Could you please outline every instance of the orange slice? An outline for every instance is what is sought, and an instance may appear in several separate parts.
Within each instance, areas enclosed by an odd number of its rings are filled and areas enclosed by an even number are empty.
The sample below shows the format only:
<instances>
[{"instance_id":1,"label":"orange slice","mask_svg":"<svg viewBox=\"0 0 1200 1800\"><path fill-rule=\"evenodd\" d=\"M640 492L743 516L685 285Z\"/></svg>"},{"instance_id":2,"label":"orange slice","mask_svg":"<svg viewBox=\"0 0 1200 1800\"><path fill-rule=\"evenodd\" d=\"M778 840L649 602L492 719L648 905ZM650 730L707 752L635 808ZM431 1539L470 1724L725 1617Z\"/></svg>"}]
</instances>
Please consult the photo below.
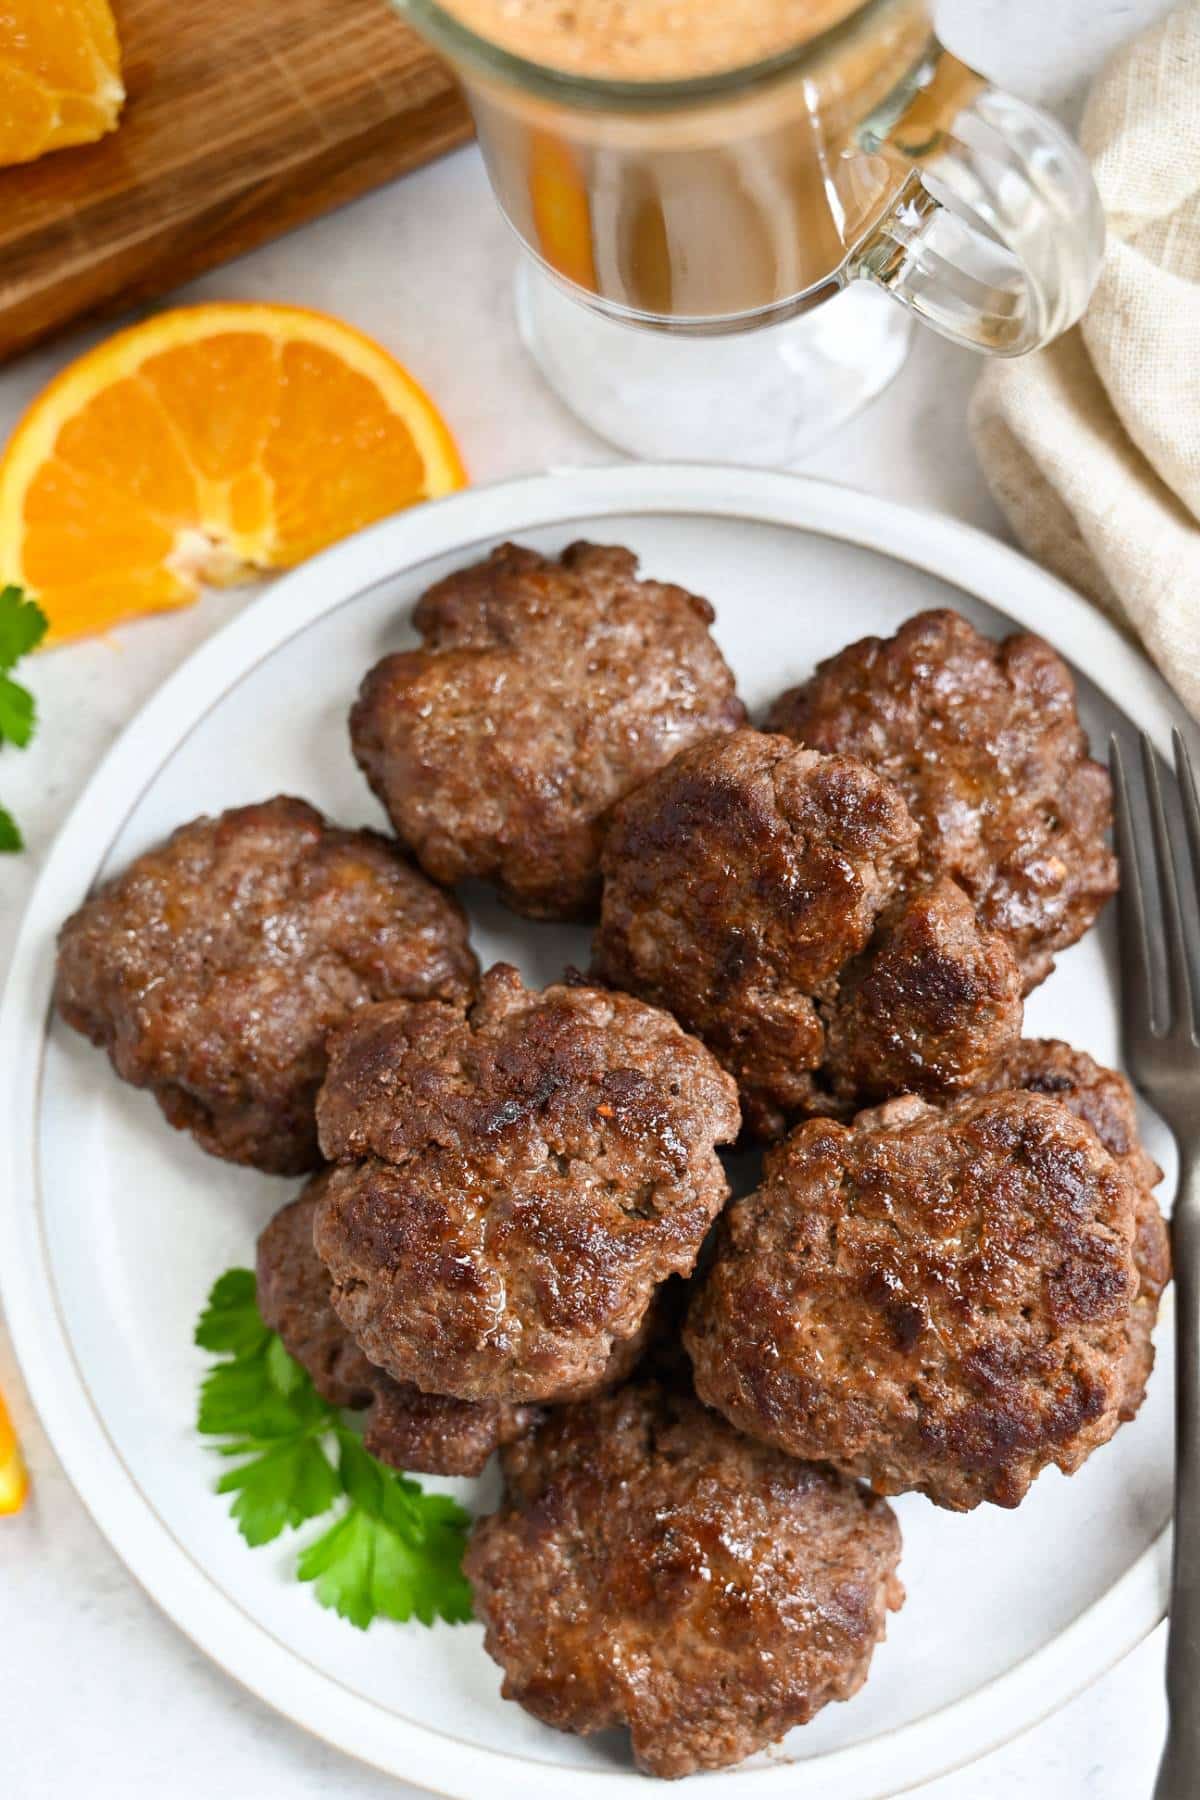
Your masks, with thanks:
<instances>
[{"instance_id":1,"label":"orange slice","mask_svg":"<svg viewBox=\"0 0 1200 1800\"><path fill-rule=\"evenodd\" d=\"M262 304L218 304L165 312L114 337L69 366L26 412L0 463L0 586L11 581L37 596L50 621L50 643L98 631L135 616L190 603L203 583L225 585L295 563L355 530L411 504L458 489L467 479L452 436L427 396L402 366L373 341L336 319L297 308Z\"/></svg>"},{"instance_id":2,"label":"orange slice","mask_svg":"<svg viewBox=\"0 0 1200 1800\"><path fill-rule=\"evenodd\" d=\"M23 1505L28 1493L28 1478L8 1412L2 1395L0 1395L0 1516L17 1513Z\"/></svg>"},{"instance_id":3,"label":"orange slice","mask_svg":"<svg viewBox=\"0 0 1200 1800\"><path fill-rule=\"evenodd\" d=\"M51 150L94 141L115 128L125 95L120 68L120 51L114 19L107 0L0 0L0 164L25 163Z\"/></svg>"}]
</instances>

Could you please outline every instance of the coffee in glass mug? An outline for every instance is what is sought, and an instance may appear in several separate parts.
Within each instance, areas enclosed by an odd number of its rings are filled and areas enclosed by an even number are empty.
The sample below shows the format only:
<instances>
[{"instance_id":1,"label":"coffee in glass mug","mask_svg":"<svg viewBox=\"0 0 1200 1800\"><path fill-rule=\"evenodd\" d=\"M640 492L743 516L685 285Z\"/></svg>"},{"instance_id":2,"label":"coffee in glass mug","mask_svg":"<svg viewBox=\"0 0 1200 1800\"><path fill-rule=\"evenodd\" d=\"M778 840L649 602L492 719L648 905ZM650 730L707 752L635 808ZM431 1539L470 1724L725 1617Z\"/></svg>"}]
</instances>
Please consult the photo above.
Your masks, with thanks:
<instances>
[{"instance_id":1,"label":"coffee in glass mug","mask_svg":"<svg viewBox=\"0 0 1200 1800\"><path fill-rule=\"evenodd\" d=\"M1103 244L1103 221L1088 166L1068 136L1046 115L990 86L941 47L927 0L486 0L404 0L410 19L455 65L471 104L495 196L531 256L522 273L518 301L526 342L568 406L612 440L635 452L785 462L855 410L900 366L908 336L904 314L879 304L880 289L944 334L994 354L1019 354L1049 341L1078 319L1091 292Z\"/></svg>"}]
</instances>

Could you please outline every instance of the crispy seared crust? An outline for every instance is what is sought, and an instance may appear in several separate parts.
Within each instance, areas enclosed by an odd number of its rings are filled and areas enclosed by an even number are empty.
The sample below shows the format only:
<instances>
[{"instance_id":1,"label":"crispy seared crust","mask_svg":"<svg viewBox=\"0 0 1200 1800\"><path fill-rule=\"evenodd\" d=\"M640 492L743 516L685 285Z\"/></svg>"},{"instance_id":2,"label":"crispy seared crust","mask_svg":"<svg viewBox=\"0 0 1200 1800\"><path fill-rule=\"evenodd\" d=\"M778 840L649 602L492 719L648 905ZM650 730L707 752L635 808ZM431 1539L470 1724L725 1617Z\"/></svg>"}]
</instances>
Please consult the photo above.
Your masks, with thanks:
<instances>
[{"instance_id":1,"label":"crispy seared crust","mask_svg":"<svg viewBox=\"0 0 1200 1800\"><path fill-rule=\"evenodd\" d=\"M1056 1040L1022 1040L992 1080L992 1088L1012 1086L1054 1097L1087 1123L1134 1183L1138 1194L1134 1256L1139 1278L1138 1297L1132 1313L1124 1395L1121 1420L1131 1420L1140 1408L1155 1358L1152 1337L1161 1297L1171 1278L1170 1235L1154 1194L1163 1173L1140 1143L1134 1094L1124 1075L1097 1064L1090 1056Z\"/></svg>"},{"instance_id":2,"label":"crispy seared crust","mask_svg":"<svg viewBox=\"0 0 1200 1800\"><path fill-rule=\"evenodd\" d=\"M189 1130L208 1152L273 1173L301 1173L319 1164L313 1103L325 1069L324 1037L363 1004L392 997L462 999L471 993L477 972L461 908L430 885L387 840L373 833L336 830L302 800L281 797L186 824L94 894L63 926L59 939L57 1005L66 1022L106 1050L119 1076L151 1090L171 1125Z\"/></svg>"},{"instance_id":3,"label":"crispy seared crust","mask_svg":"<svg viewBox=\"0 0 1200 1800\"><path fill-rule=\"evenodd\" d=\"M942 1506L964 1511L986 1500L1013 1507L1048 1462L1071 1473L1114 1432L1125 1408L1139 1279L1133 1255L1140 1192L1090 1129L1061 1103L1033 1093L1007 1091L935 1110L915 1097L896 1100L846 1126L812 1121L769 1155L763 1185L723 1220L715 1263L692 1307L685 1333L699 1395L742 1428L799 1456L823 1458L889 1494L917 1488Z\"/></svg>"},{"instance_id":4,"label":"crispy seared crust","mask_svg":"<svg viewBox=\"0 0 1200 1800\"><path fill-rule=\"evenodd\" d=\"M901 1538L893 1512L850 1482L745 1439L690 1397L649 1383L626 1388L609 1399L559 1410L502 1457L508 1489L500 1511L476 1525L465 1561L488 1651L504 1670L503 1693L552 1727L581 1734L626 1724L639 1769L669 1778L736 1763L860 1688L888 1615L904 1598L896 1574Z\"/></svg>"},{"instance_id":5,"label":"crispy seared crust","mask_svg":"<svg viewBox=\"0 0 1200 1800\"><path fill-rule=\"evenodd\" d=\"M939 1099L976 1091L991 1077L1020 1038L1023 1013L1021 974L1004 937L981 927L972 904L954 881L944 878L895 904L866 952L843 975L835 1001L828 1006L825 1081L837 1100L852 1110L907 1091Z\"/></svg>"},{"instance_id":6,"label":"crispy seared crust","mask_svg":"<svg viewBox=\"0 0 1200 1800\"><path fill-rule=\"evenodd\" d=\"M561 1400L595 1387L617 1345L638 1333L657 1286L673 1273L687 1274L729 1190L713 1146L735 1138L740 1123L734 1087L704 1048L663 1013L625 996L580 986L527 991L514 970L501 965L489 972L470 1014L447 1006L382 1005L330 1040L330 1071L318 1107L323 1150L337 1162L316 1216L315 1245L334 1276L333 1305L371 1359L398 1379L466 1399Z\"/></svg>"},{"instance_id":7,"label":"crispy seared crust","mask_svg":"<svg viewBox=\"0 0 1200 1800\"><path fill-rule=\"evenodd\" d=\"M917 833L897 790L859 762L809 753L779 736L743 730L686 750L617 808L603 858L604 895L592 966L602 979L671 1010L684 1026L700 1035L739 1083L748 1123L762 1135L778 1135L811 1094L811 1072L823 1061L824 1036L814 999L833 994L842 966L865 947L879 915L916 855Z\"/></svg>"},{"instance_id":8,"label":"crispy seared crust","mask_svg":"<svg viewBox=\"0 0 1200 1800\"><path fill-rule=\"evenodd\" d=\"M780 696L771 711L768 724L815 749L857 756L897 783L922 831L922 878L945 874L958 881L977 906L982 924L1006 937L1021 966L1026 992L1046 978L1055 952L1080 939L1117 886L1117 867L1104 839L1111 822L1111 785L1106 771L1090 759L1077 715L1073 677L1062 659L1039 637L1015 634L999 644L983 637L959 614L946 610L917 614L890 639L864 638L820 665L810 681Z\"/></svg>"},{"instance_id":9,"label":"crispy seared crust","mask_svg":"<svg viewBox=\"0 0 1200 1800\"><path fill-rule=\"evenodd\" d=\"M426 1394L410 1383L396 1383L380 1371L363 1438L366 1450L388 1466L412 1473L426 1473L449 1477L475 1477L480 1475L495 1450L522 1437L540 1415L537 1407L492 1401L474 1402Z\"/></svg>"},{"instance_id":10,"label":"crispy seared crust","mask_svg":"<svg viewBox=\"0 0 1200 1800\"><path fill-rule=\"evenodd\" d=\"M738 725L745 717L730 674L709 631L714 615L708 602L675 586L636 579L637 559L626 549L576 544L556 562L511 544L436 585L420 601L413 616L425 648L387 657L368 673L350 718L355 756L400 836L435 880L450 884L471 876L493 882L512 908L536 918L567 918L592 912L600 896L599 858L607 814L612 805L687 744Z\"/></svg>"},{"instance_id":11,"label":"crispy seared crust","mask_svg":"<svg viewBox=\"0 0 1200 1800\"><path fill-rule=\"evenodd\" d=\"M331 1279L313 1247L313 1216L329 1179L327 1171L315 1177L299 1197L276 1213L259 1238L257 1258L257 1303L265 1323L280 1336L285 1348L308 1372L319 1393L337 1407L370 1408L363 1441L368 1451L392 1467L413 1472L452 1476L478 1476L495 1449L516 1439L537 1420L537 1408L494 1402L472 1403L424 1393L411 1384L399 1384L367 1360L335 1314L330 1301Z\"/></svg>"}]
</instances>

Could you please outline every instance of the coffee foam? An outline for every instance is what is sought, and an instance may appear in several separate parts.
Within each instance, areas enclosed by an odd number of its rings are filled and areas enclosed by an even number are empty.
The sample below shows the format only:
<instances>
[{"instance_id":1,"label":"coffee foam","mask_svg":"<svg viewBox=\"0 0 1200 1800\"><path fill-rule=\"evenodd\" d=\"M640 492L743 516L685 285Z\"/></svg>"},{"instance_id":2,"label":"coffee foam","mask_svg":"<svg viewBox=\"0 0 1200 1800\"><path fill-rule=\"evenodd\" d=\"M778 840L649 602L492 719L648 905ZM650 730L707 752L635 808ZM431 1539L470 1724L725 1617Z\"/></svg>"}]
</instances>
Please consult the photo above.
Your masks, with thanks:
<instances>
[{"instance_id":1,"label":"coffee foam","mask_svg":"<svg viewBox=\"0 0 1200 1800\"><path fill-rule=\"evenodd\" d=\"M799 47L859 10L863 0L572 0L440 0L444 10L485 39L529 61L577 75L612 79L656 81L686 80L753 65Z\"/></svg>"}]
</instances>

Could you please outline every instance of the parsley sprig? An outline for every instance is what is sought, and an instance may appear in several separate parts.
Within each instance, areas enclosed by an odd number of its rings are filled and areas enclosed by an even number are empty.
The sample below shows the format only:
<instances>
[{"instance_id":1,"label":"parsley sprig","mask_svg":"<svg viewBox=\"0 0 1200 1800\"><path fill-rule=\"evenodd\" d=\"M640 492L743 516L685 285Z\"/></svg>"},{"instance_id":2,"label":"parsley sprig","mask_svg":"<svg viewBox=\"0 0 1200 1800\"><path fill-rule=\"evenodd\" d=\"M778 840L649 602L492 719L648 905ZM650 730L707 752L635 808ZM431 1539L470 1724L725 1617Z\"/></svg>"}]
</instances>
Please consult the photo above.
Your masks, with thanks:
<instances>
[{"instance_id":1,"label":"parsley sprig","mask_svg":"<svg viewBox=\"0 0 1200 1800\"><path fill-rule=\"evenodd\" d=\"M222 1456L241 1459L217 1484L217 1492L234 1495L231 1512L246 1543L259 1546L345 1503L334 1522L300 1553L297 1578L312 1583L317 1600L363 1630L378 1616L396 1620L464 1622L472 1616L470 1592L460 1566L470 1516L449 1497L425 1492L415 1480L397 1474L370 1456L340 1413L320 1397L307 1374L264 1323L257 1309L255 1276L250 1270L232 1269L217 1280L196 1328L195 1343L218 1358L202 1384L197 1424L201 1434L225 1440L214 1446Z\"/></svg>"},{"instance_id":2,"label":"parsley sprig","mask_svg":"<svg viewBox=\"0 0 1200 1800\"><path fill-rule=\"evenodd\" d=\"M0 744L7 743L22 749L28 745L36 728L36 704L30 691L11 678L11 671L22 658L36 647L46 633L48 622L44 613L19 587L9 585L0 590ZM23 847L22 835L12 815L0 804L0 853L19 852Z\"/></svg>"}]
</instances>

